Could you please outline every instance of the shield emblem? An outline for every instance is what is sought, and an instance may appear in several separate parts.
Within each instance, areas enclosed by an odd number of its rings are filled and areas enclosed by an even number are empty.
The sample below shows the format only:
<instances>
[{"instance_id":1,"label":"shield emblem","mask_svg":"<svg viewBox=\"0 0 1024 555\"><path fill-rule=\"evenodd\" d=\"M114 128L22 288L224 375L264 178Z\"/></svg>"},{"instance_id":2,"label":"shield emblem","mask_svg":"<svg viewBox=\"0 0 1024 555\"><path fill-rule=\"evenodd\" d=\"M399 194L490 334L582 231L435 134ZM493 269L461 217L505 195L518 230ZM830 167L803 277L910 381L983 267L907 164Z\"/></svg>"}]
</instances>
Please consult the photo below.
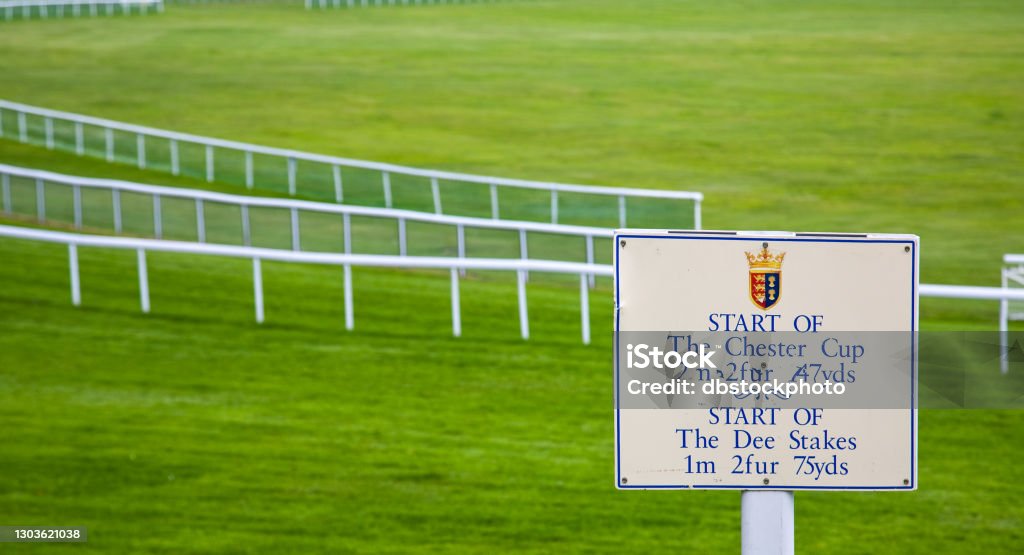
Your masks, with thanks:
<instances>
[{"instance_id":1,"label":"shield emblem","mask_svg":"<svg viewBox=\"0 0 1024 555\"><path fill-rule=\"evenodd\" d=\"M751 270L749 274L750 278L750 296L755 305L763 310L767 310L773 306L778 302L781 292L781 271L757 271Z\"/></svg>"}]
</instances>

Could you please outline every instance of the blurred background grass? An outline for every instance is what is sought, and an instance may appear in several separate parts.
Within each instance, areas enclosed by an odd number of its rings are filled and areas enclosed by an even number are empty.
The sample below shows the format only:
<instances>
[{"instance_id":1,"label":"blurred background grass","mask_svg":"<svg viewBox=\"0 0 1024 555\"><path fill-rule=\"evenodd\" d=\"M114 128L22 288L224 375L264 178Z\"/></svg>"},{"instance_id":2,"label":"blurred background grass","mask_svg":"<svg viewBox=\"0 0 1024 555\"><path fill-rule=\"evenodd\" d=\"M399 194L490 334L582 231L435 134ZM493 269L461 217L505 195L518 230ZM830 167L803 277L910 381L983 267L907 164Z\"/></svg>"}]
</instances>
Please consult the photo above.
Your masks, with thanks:
<instances>
[{"instance_id":1,"label":"blurred background grass","mask_svg":"<svg viewBox=\"0 0 1024 555\"><path fill-rule=\"evenodd\" d=\"M320 153L509 177L703 191L706 228L911 232L922 236L922 281L996 285L1001 254L1024 250L1022 152L1024 14L1017 2L721 2L539 0L478 5L312 12L292 4L171 6L160 16L14 22L0 26L0 96L11 100L164 128ZM529 292L533 340L518 341L514 284L499 276L471 274L463 286L464 339L449 339L447 278L430 272L356 271L356 332L343 332L340 275L333 269L265 264L267 325L252 324L250 269L246 262L151 254L153 315L139 316L132 254L82 248L84 307L70 308L64 247L0 240L0 423L0 521L12 524L84 524L91 527L87 552L586 552L735 550L739 540L739 495L719 492L623 493L613 491L610 357L611 301L606 282L591 295L595 345L579 346L577 292L557 282L533 280ZM1016 479L1024 421L1019 411L926 410L921 415L921 490L913 494L801 493L797 498L797 545L806 552L1014 553L1022 539L1021 487ZM72 173L240 192L237 186L199 182L0 140L0 162ZM924 299L923 329L992 329L995 303Z\"/></svg>"}]
</instances>

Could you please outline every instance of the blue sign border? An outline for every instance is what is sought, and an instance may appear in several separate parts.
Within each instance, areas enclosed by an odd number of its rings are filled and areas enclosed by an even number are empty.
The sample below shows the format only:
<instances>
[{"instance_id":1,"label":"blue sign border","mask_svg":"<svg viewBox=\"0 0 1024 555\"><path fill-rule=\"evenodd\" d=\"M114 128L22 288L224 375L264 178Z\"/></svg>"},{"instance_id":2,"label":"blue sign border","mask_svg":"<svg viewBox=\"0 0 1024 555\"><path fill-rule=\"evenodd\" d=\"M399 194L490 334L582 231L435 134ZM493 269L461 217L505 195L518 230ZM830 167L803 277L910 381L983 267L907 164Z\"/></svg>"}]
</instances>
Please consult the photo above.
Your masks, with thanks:
<instances>
[{"instance_id":1,"label":"blue sign border","mask_svg":"<svg viewBox=\"0 0 1024 555\"><path fill-rule=\"evenodd\" d=\"M616 488L624 490L679 490L684 489L767 490L881 491L886 490L916 490L916 450L917 446L916 429L917 408L916 403L916 375L917 289L917 242L905 239L886 239L865 237L843 239L841 234L817 234L813 237L784 236L778 237L769 235L755 236L733 235L731 231L720 234L685 235L689 232L681 231L680 235L618 234L614 236L615 257L614 264L615 290L615 381L614 385L615 403L615 466ZM887 244L904 244L911 248L912 271L911 276L911 335L910 348L911 356L910 389L911 393L910 428L911 447L909 484L901 486L817 486L696 484L692 485L639 485L622 483L621 468L620 414L619 383L620 376L618 334L620 330L620 296L619 261L622 239L710 240L830 243Z\"/></svg>"}]
</instances>

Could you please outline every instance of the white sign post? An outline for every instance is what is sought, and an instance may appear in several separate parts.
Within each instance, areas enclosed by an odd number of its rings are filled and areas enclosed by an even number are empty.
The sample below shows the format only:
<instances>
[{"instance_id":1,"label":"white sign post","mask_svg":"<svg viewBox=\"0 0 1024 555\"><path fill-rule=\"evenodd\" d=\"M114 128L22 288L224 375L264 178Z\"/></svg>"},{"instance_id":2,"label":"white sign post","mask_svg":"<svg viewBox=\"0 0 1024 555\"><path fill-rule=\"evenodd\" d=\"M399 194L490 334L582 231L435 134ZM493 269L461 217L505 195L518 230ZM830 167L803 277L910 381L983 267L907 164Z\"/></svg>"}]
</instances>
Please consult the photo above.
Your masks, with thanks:
<instances>
[{"instance_id":1,"label":"white sign post","mask_svg":"<svg viewBox=\"0 0 1024 555\"><path fill-rule=\"evenodd\" d=\"M615 236L615 380L616 486L621 489L742 489L743 553L793 553L793 490L876 491L913 490L917 488L916 339L918 312L918 237L909 235L621 230Z\"/></svg>"}]
</instances>

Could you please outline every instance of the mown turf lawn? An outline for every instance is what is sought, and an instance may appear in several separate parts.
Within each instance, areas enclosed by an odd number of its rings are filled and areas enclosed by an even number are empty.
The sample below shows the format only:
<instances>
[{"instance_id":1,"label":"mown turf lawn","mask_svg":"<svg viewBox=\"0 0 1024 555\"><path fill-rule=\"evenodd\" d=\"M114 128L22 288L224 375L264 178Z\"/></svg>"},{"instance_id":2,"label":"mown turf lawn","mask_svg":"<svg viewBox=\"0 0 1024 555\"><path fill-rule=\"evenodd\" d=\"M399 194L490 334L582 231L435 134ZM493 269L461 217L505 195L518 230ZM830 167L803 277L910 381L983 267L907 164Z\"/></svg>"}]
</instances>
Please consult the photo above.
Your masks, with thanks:
<instances>
[{"instance_id":1,"label":"mown turf lawn","mask_svg":"<svg viewBox=\"0 0 1024 555\"><path fill-rule=\"evenodd\" d=\"M1012 1L962 4L855 2L704 3L534 0L483 5L309 13L288 5L171 6L160 16L4 24L0 31L0 97L196 133L333 154L517 177L703 190L707 196L705 227L903 231L921 233L925 282L995 284L1001 253L1024 250L1022 185L1022 12ZM577 290L552 280L534 279L529 289L533 340L519 341L513 283L489 274L463 282L463 339L449 338L448 278L431 272L355 272L356 332L343 331L341 279L336 269L266 264L267 324L253 324L248 262L150 254L153 315L139 315L133 253L82 249L83 308L70 307L65 247L0 239L0 524L78 524L90 526L90 542L74 549L104 553L517 552L735 552L739 543L738 492L618 492L613 489L609 288L602 283L592 296L594 346L580 346ZM1024 420L1020 411L926 410L921 413L920 490L915 493L800 493L797 497L797 546L807 553L1014 553L1024 538L1019 473ZM73 173L206 187L202 183L2 142L0 161ZM991 329L996 321L993 303L923 300L924 329ZM36 545L11 552L54 552L71 547Z\"/></svg>"},{"instance_id":2,"label":"mown turf lawn","mask_svg":"<svg viewBox=\"0 0 1024 555\"><path fill-rule=\"evenodd\" d=\"M83 308L69 304L65 247L0 240L0 417L3 441L0 522L89 525L89 550L97 552L367 552L734 551L739 542L737 492L618 492L613 489L610 348L608 289L597 291L592 308L598 332L592 347L578 343L578 310L571 290L536 283L529 289L534 339L526 344L517 338L514 286L506 281L475 278L463 284L465 338L449 339L447 277L428 273L356 271L356 332L343 332L340 278L336 269L266 264L267 324L253 324L248 263L172 255L149 255L153 315L138 314L133 253L82 249ZM921 490L915 493L799 493L797 543L806 552L864 553L868 541L872 552L1013 552L1022 538L1017 459L1024 421L1020 411L928 410L921 415Z\"/></svg>"},{"instance_id":3,"label":"mown turf lawn","mask_svg":"<svg viewBox=\"0 0 1024 555\"><path fill-rule=\"evenodd\" d=\"M1024 141L1024 12L1015 1L984 1L948 4L923 1L682 2L675 0L529 0L467 5L306 12L291 4L171 6L160 16L5 23L0 38L2 98L170 129L328 154L506 176L601 184L701 190L707 194L704 224L708 228L913 232L922 235L923 279L928 282L995 284L1001 254L1023 250L1021 175Z\"/></svg>"}]
</instances>

